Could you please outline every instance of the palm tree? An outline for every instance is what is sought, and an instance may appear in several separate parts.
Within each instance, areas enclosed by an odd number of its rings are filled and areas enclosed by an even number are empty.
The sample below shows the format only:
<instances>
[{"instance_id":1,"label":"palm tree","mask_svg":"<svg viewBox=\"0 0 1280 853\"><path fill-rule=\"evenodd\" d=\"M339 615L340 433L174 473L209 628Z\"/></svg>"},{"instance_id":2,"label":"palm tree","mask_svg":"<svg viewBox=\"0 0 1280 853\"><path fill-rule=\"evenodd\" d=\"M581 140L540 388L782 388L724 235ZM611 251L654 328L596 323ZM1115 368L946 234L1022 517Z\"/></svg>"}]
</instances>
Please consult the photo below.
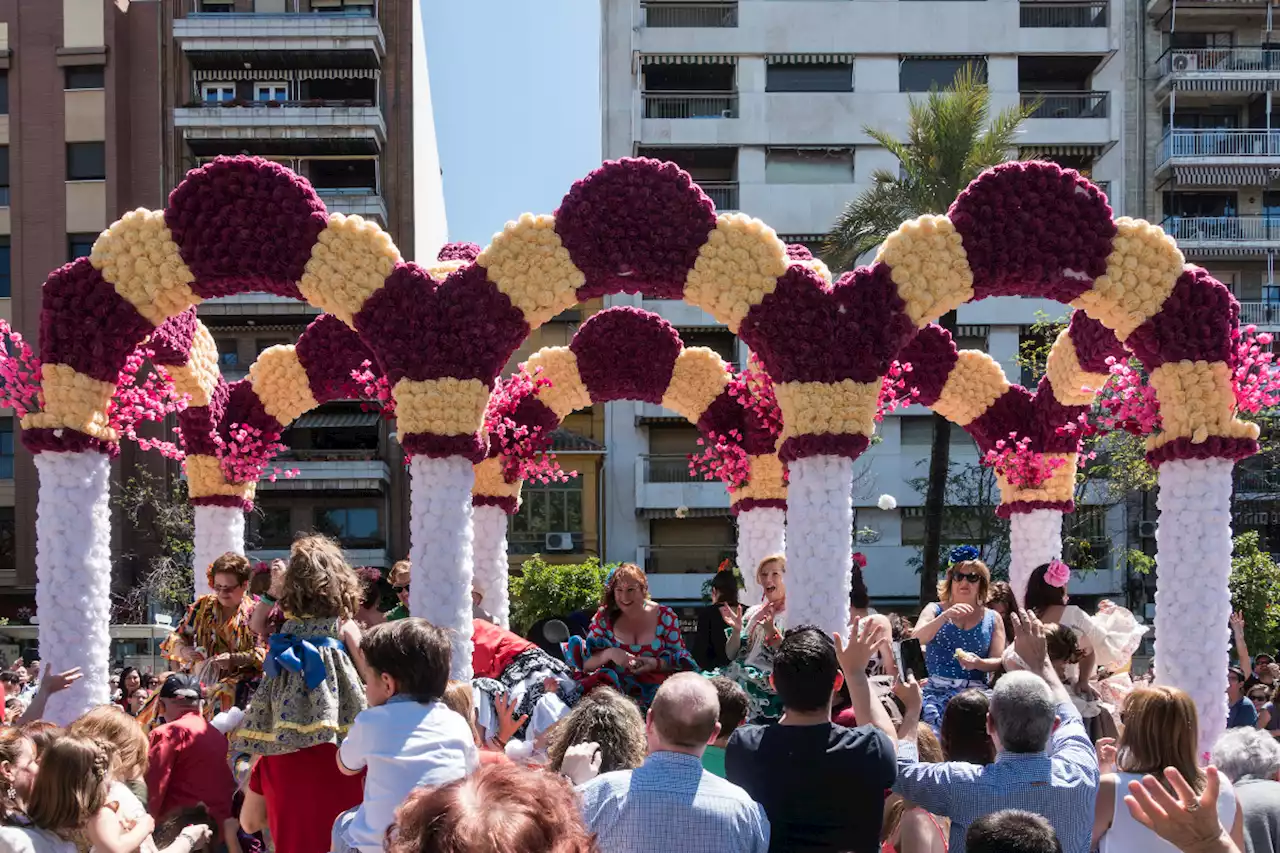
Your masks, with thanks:
<instances>
[{"instance_id":1,"label":"palm tree","mask_svg":"<svg viewBox=\"0 0 1280 853\"><path fill-rule=\"evenodd\" d=\"M961 191L985 169L1010 159L1021 123L1035 111L1035 103L1011 107L989 119L990 98L983 71L971 64L962 67L948 88L940 90L934 87L923 101L910 100L906 139L900 140L877 128L865 127L863 131L900 160L899 174L880 169L872 175L873 185L848 204L833 227L822 255L828 266L836 270L852 269L859 257L873 250L904 221L928 213L944 214ZM940 563L943 511L949 459L950 423L935 414L925 512L925 540L920 585L921 605L933 600ZM955 312L942 318L943 327L955 332Z\"/></svg>"}]
</instances>

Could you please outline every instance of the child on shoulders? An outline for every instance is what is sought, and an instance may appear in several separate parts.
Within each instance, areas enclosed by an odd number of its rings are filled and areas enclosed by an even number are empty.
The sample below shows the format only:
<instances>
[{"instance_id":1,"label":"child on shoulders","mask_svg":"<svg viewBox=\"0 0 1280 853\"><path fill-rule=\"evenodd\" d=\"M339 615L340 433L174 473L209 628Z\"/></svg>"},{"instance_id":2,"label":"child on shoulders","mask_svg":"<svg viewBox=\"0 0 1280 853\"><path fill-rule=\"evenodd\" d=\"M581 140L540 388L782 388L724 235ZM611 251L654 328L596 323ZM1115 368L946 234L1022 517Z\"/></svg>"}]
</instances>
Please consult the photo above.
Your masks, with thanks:
<instances>
[{"instance_id":1,"label":"child on shoulders","mask_svg":"<svg viewBox=\"0 0 1280 853\"><path fill-rule=\"evenodd\" d=\"M468 775L479 766L479 757L470 723L441 701L448 683L451 653L449 633L419 618L411 617L373 626L362 639L368 708L360 714L338 753L338 768L347 775L367 771L364 804L340 815L334 824L331 850L337 853L358 850L362 853L380 853L397 808L418 786L438 786Z\"/></svg>"}]
</instances>

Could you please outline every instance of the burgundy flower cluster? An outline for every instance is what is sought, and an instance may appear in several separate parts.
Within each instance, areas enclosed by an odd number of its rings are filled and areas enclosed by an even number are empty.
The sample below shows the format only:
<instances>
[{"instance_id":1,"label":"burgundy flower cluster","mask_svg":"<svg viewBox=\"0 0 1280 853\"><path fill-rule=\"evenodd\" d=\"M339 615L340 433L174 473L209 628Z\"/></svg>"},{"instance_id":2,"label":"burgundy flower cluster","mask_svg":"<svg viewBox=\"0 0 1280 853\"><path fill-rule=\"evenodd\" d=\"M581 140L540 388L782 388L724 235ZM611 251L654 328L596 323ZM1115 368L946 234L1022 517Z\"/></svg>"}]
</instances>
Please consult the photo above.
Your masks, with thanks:
<instances>
[{"instance_id":1,"label":"burgundy flower cluster","mask_svg":"<svg viewBox=\"0 0 1280 853\"><path fill-rule=\"evenodd\" d=\"M1075 348L1078 362L1084 370L1099 374L1109 373L1108 358L1117 359L1127 358L1127 352L1114 333L1100 322L1090 317L1082 310L1073 311L1068 328L1071 340Z\"/></svg>"},{"instance_id":2,"label":"burgundy flower cluster","mask_svg":"<svg viewBox=\"0 0 1280 853\"><path fill-rule=\"evenodd\" d=\"M569 347L577 358L579 374L594 403L626 399L660 404L670 383L676 360L684 348L678 333L670 323L656 314L629 306L619 306L600 311L590 317L576 332Z\"/></svg>"},{"instance_id":3,"label":"burgundy flower cluster","mask_svg":"<svg viewBox=\"0 0 1280 853\"><path fill-rule=\"evenodd\" d=\"M206 298L256 290L301 299L296 282L301 278L318 235L327 225L326 209L308 182L281 165L256 157L218 157L212 162L191 171L169 196L164 219L180 249L181 256L194 275L193 291Z\"/></svg>"},{"instance_id":4,"label":"burgundy flower cluster","mask_svg":"<svg viewBox=\"0 0 1280 853\"><path fill-rule=\"evenodd\" d=\"M181 366L188 362L197 324L196 308L192 307L168 320L152 332L147 345L152 354L151 359L155 364L165 366Z\"/></svg>"},{"instance_id":5,"label":"burgundy flower cluster","mask_svg":"<svg viewBox=\"0 0 1280 853\"><path fill-rule=\"evenodd\" d=\"M931 408L940 397L948 377L958 361L958 351L950 334L938 324L927 324L899 354L899 361L910 368L910 383L918 402Z\"/></svg>"},{"instance_id":6,"label":"burgundy flower cluster","mask_svg":"<svg viewBox=\"0 0 1280 853\"><path fill-rule=\"evenodd\" d=\"M352 375L367 362L372 364L376 358L359 336L335 316L324 314L312 321L296 342L296 354L307 375L312 396L321 403L342 399L360 398L365 388Z\"/></svg>"},{"instance_id":7,"label":"burgundy flower cluster","mask_svg":"<svg viewBox=\"0 0 1280 853\"><path fill-rule=\"evenodd\" d=\"M1139 326L1124 342L1149 372L1164 364L1183 360L1200 361L1230 361L1233 335L1238 332L1238 303L1227 287L1201 268L1193 267L1184 271L1158 313Z\"/></svg>"},{"instance_id":8,"label":"burgundy flower cluster","mask_svg":"<svg viewBox=\"0 0 1280 853\"><path fill-rule=\"evenodd\" d=\"M80 258L51 273L43 286L40 322L40 353L42 363L69 365L79 372L101 381L115 381L127 358L155 327L124 300L91 264L88 258Z\"/></svg>"},{"instance_id":9,"label":"burgundy flower cluster","mask_svg":"<svg viewBox=\"0 0 1280 853\"><path fill-rule=\"evenodd\" d=\"M561 422L553 411L537 398L538 391L551 386L551 382L537 370L531 374L522 368L511 376L499 381L491 394L484 418L484 428L488 438L490 457L501 455L504 480L509 484L522 480L541 483L566 482L577 475L576 471L566 472L560 466L554 453L547 452L552 442L552 434Z\"/></svg>"},{"instance_id":10,"label":"burgundy flower cluster","mask_svg":"<svg viewBox=\"0 0 1280 853\"><path fill-rule=\"evenodd\" d=\"M446 261L459 260L469 262L474 262L481 252L481 247L474 243L468 242L455 242L444 245L437 255L437 261Z\"/></svg>"},{"instance_id":11,"label":"burgundy flower cluster","mask_svg":"<svg viewBox=\"0 0 1280 853\"><path fill-rule=\"evenodd\" d=\"M1092 287L1093 280L1104 274L1116 229L1106 196L1076 171L1043 161L1005 163L983 173L955 200L947 215L961 235L969 266L973 270L975 299L1006 294L1048 298L1067 303Z\"/></svg>"},{"instance_id":12,"label":"burgundy flower cluster","mask_svg":"<svg viewBox=\"0 0 1280 853\"><path fill-rule=\"evenodd\" d=\"M219 445L218 426L222 422L229 400L231 388L220 375L207 406L189 406L178 415L178 432L180 441L187 455L216 456Z\"/></svg>"},{"instance_id":13,"label":"burgundy flower cluster","mask_svg":"<svg viewBox=\"0 0 1280 853\"><path fill-rule=\"evenodd\" d=\"M645 158L626 158L607 162L571 187L555 214L557 234L587 281L577 292L581 300L617 292L642 293L652 298L681 299L686 278L716 221L714 205L685 171L672 163Z\"/></svg>"}]
</instances>

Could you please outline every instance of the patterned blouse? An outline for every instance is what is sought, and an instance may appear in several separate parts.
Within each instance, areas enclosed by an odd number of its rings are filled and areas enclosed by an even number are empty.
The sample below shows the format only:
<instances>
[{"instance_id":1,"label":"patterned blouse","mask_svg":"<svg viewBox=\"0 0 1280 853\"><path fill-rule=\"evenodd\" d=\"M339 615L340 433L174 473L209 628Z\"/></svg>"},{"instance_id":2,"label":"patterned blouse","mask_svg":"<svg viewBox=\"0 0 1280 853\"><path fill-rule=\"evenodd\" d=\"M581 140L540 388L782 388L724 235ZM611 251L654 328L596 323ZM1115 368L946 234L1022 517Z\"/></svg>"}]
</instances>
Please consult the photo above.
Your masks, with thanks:
<instances>
[{"instance_id":1,"label":"patterned blouse","mask_svg":"<svg viewBox=\"0 0 1280 853\"><path fill-rule=\"evenodd\" d=\"M592 621L586 637L572 637L564 646L565 659L579 674L579 678L590 688L599 683L606 683L623 693L637 699L646 707L664 679L676 671L699 671L698 664L684 646L677 615L670 607L659 605L659 617L653 640L647 643L631 644L621 642L614 633L603 611L598 611ZM664 664L661 671L637 674L623 671L610 662L588 675L585 671L585 663L593 654L610 648L620 648L634 656L656 658Z\"/></svg>"},{"instance_id":2,"label":"patterned blouse","mask_svg":"<svg viewBox=\"0 0 1280 853\"><path fill-rule=\"evenodd\" d=\"M256 603L250 595L244 596L238 609L231 619L223 621L216 594L208 594L199 598L193 603L180 623L162 645L162 653L171 660L178 661L177 653L180 646L186 645L197 649L206 660L225 653L236 656L233 672L240 676L252 677L261 672L266 650L248 624Z\"/></svg>"}]
</instances>

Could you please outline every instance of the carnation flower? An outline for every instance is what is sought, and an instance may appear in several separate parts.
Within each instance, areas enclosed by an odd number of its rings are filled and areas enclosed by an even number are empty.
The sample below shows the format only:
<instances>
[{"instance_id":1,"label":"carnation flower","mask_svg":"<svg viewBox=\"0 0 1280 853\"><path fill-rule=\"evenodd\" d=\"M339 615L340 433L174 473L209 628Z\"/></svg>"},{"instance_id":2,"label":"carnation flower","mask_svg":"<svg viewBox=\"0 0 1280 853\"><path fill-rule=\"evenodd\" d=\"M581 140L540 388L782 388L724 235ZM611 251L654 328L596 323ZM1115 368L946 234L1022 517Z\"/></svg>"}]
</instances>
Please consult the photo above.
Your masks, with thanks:
<instances>
[{"instance_id":1,"label":"carnation flower","mask_svg":"<svg viewBox=\"0 0 1280 853\"><path fill-rule=\"evenodd\" d=\"M891 511L897 508L897 500L891 495L887 494L883 494L878 498L877 505L882 511Z\"/></svg>"}]
</instances>

